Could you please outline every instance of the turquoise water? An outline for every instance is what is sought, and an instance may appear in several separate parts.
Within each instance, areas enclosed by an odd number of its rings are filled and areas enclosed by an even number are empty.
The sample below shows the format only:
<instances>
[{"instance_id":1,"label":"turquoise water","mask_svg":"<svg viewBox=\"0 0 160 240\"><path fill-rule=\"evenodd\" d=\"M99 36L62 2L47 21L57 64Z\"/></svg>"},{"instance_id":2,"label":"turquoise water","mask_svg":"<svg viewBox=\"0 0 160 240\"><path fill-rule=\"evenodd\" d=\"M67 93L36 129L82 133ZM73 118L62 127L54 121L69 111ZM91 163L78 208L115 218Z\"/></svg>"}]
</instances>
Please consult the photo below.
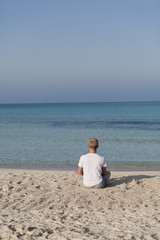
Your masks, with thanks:
<instances>
[{"instance_id":1,"label":"turquoise water","mask_svg":"<svg viewBox=\"0 0 160 240\"><path fill-rule=\"evenodd\" d=\"M100 146L98 153L104 155L110 167L145 167L149 168L160 169L160 102L137 102L133 103L77 103L33 104L0 104L0 166L42 166L46 167L65 166L76 166L81 154L88 153L88 139L92 137L99 138Z\"/></svg>"}]
</instances>

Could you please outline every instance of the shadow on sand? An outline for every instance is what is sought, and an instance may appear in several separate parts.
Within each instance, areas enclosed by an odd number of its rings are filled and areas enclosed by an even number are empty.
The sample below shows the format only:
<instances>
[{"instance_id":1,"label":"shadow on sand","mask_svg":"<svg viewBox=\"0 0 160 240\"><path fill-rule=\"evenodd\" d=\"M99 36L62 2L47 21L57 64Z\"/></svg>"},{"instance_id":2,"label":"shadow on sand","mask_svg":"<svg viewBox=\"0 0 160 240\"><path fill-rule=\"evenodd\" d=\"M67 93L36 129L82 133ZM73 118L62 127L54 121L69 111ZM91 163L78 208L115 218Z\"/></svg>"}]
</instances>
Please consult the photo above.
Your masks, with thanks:
<instances>
[{"instance_id":1,"label":"shadow on sand","mask_svg":"<svg viewBox=\"0 0 160 240\"><path fill-rule=\"evenodd\" d=\"M133 175L131 176L122 176L124 177L112 178L111 176L110 182L108 186L109 187L111 187L119 185L126 183L127 184L133 181L134 179L138 185L139 184L140 184L142 179L144 179L153 178L157 176L140 175Z\"/></svg>"}]
</instances>

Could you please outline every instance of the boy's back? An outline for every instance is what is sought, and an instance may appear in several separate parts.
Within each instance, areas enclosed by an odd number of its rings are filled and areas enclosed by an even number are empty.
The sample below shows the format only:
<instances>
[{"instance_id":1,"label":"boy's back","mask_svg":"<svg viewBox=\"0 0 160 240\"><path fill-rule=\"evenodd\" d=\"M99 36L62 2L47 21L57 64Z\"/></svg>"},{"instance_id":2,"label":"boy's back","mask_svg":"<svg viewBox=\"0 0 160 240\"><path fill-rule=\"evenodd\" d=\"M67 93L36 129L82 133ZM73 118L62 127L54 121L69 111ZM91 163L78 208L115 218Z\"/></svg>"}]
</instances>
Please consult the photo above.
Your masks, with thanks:
<instances>
[{"instance_id":1,"label":"boy's back","mask_svg":"<svg viewBox=\"0 0 160 240\"><path fill-rule=\"evenodd\" d=\"M96 153L89 153L85 155L82 155L81 157L78 166L83 168L83 181L85 186L93 186L101 183L102 181L102 167L106 167L106 163L103 157Z\"/></svg>"},{"instance_id":2,"label":"boy's back","mask_svg":"<svg viewBox=\"0 0 160 240\"><path fill-rule=\"evenodd\" d=\"M81 157L78 164L78 171L73 173L74 176L79 185L89 187L94 187L98 188L105 187L108 183L111 174L106 168L106 163L103 157L97 154L96 151L99 145L98 140L95 138L93 138L89 140L89 142L88 146L90 150L90 153L81 156Z\"/></svg>"}]
</instances>

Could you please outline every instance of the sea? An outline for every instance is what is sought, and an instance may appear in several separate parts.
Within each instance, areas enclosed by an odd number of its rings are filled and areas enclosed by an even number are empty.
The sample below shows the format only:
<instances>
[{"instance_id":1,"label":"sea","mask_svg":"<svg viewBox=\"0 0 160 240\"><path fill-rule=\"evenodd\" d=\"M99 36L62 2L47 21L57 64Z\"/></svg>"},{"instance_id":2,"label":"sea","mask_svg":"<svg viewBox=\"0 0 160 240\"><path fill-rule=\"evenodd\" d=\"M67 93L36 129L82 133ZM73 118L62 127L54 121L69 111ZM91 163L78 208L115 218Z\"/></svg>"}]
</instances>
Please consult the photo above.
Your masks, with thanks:
<instances>
[{"instance_id":1,"label":"sea","mask_svg":"<svg viewBox=\"0 0 160 240\"><path fill-rule=\"evenodd\" d=\"M20 168L43 169L67 169L76 168L81 155L88 153L88 142L90 138L97 138L99 142L98 154L103 155L107 162L108 169L139 170L160 170L160 102L110 102L96 103L44 103L34 104L0 104L0 168Z\"/></svg>"}]
</instances>

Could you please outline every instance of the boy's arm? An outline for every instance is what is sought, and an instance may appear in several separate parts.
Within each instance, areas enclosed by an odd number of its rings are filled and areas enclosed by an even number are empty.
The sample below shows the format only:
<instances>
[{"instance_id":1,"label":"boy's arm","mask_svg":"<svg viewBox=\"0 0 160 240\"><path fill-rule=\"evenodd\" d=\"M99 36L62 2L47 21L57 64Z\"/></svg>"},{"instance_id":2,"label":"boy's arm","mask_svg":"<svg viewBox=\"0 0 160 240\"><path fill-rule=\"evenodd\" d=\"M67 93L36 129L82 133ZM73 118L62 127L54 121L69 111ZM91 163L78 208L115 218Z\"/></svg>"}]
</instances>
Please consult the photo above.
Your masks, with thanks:
<instances>
[{"instance_id":1,"label":"boy's arm","mask_svg":"<svg viewBox=\"0 0 160 240\"><path fill-rule=\"evenodd\" d=\"M76 178L77 175L83 175L83 168L82 167L78 167L78 171L73 172L73 176Z\"/></svg>"},{"instance_id":2,"label":"boy's arm","mask_svg":"<svg viewBox=\"0 0 160 240\"><path fill-rule=\"evenodd\" d=\"M102 167L102 174L101 175L103 176L107 174L107 170L106 167Z\"/></svg>"},{"instance_id":3,"label":"boy's arm","mask_svg":"<svg viewBox=\"0 0 160 240\"><path fill-rule=\"evenodd\" d=\"M78 167L78 171L77 172L81 175L83 175L83 167Z\"/></svg>"}]
</instances>

